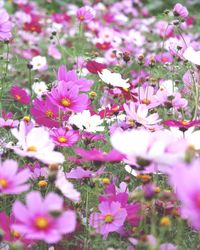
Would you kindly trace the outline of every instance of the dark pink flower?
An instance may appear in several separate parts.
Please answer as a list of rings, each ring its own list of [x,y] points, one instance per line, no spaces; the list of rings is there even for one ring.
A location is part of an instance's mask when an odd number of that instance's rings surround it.
[[[43,125],[49,127],[58,127],[59,125],[59,110],[58,106],[53,103],[48,96],[47,96],[45,100],[41,100],[37,98],[33,100],[33,105],[30,111],[33,116],[34,117],[36,122],[40,125]]]
[[[18,102],[22,104],[29,104],[31,100],[30,96],[27,93],[27,92],[18,86],[17,85],[13,85],[10,90],[10,92],[14,99]]]
[[[107,153],[100,151],[102,150],[97,149],[93,149],[88,151],[81,148],[76,148],[75,151],[78,155],[82,157],[84,161],[88,161],[105,162],[118,162],[122,160],[123,159],[123,155],[118,152],[119,151],[114,150],[114,149]]]
[[[103,69],[107,68],[107,66],[105,64],[99,63],[95,61],[88,61],[86,65],[87,70],[91,73],[96,74],[98,74],[99,71],[101,73]]]
[[[187,121],[183,120],[166,120],[162,122],[165,125],[172,127],[177,127],[185,129],[187,129],[194,126],[200,126],[200,120]]]

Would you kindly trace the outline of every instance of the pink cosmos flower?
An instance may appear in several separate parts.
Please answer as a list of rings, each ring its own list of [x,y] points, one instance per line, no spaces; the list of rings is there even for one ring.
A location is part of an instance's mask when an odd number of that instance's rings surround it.
[[[85,94],[79,94],[79,88],[76,86],[70,86],[65,82],[64,81],[60,81],[58,84],[58,86],[53,88],[50,93],[49,96],[54,103],[63,110],[65,111],[69,111],[80,112],[86,109],[87,109],[89,102],[88,96]]]
[[[0,9],[0,41],[2,41],[9,40],[12,36],[11,31],[12,27],[12,23],[9,20],[9,16],[6,10],[4,9]]]
[[[24,239],[23,235],[16,231],[11,229],[11,223],[12,225],[15,219],[14,216],[10,215],[12,216],[5,215],[7,214],[3,212],[0,212],[0,229],[3,230],[3,243],[4,241],[11,242],[15,242],[17,241],[23,244],[23,249],[26,250],[31,249],[27,247],[30,246],[32,242],[29,240]]]
[[[19,125],[19,121],[17,120],[12,120],[11,117],[12,119],[12,114],[13,113],[9,112],[6,114],[3,110],[2,112],[2,117],[0,117],[0,127],[5,128],[13,128],[18,126]]]
[[[175,16],[179,16],[183,18],[186,18],[188,15],[188,11],[186,7],[179,3],[178,3],[174,6],[173,11],[173,12]]]
[[[99,170],[95,172],[90,170],[86,170],[80,167],[75,168],[77,169],[72,169],[70,172],[66,173],[66,177],[72,179],[76,179],[93,178],[98,177],[100,175],[104,173],[104,168],[100,168]]]
[[[27,92],[18,86],[17,85],[13,85],[10,90],[10,92],[14,99],[18,102],[22,104],[29,104],[31,100],[30,96],[27,93]]]
[[[96,232],[102,234],[105,238],[111,232],[115,232],[120,229],[123,225],[125,221],[127,214],[126,209],[121,207],[121,204],[118,202],[101,202],[98,207],[100,211],[100,213],[92,213],[89,220],[90,225],[96,229]]]
[[[18,165],[16,161],[12,160],[5,160],[0,166],[0,193],[3,194],[18,194],[28,190],[29,189],[29,185],[27,184],[25,184],[28,180],[30,176],[30,174],[29,170],[26,169],[21,171],[18,171]]]
[[[93,80],[91,80],[84,78],[80,78],[78,79],[77,75],[75,70],[71,70],[67,72],[65,65],[61,65],[58,70],[57,76],[57,80],[59,81],[63,81],[67,83],[69,88],[75,85],[76,86],[78,87],[80,91],[89,91],[93,83]]]
[[[173,186],[178,198],[181,202],[181,212],[183,217],[187,219],[191,223],[194,228],[199,230],[200,228],[200,181],[199,183],[200,173],[199,168],[200,164],[200,160],[196,158],[190,165],[180,164],[176,165],[170,173],[169,179],[172,186]]]
[[[60,52],[55,45],[51,44],[50,44],[48,48],[48,55],[51,56],[56,60],[60,60],[62,56]]]
[[[48,96],[47,96],[45,100],[41,100],[38,98],[34,99],[33,104],[33,105],[30,111],[34,118],[37,123],[37,124],[49,127],[59,127],[59,109],[51,100]]]
[[[76,222],[76,213],[70,210],[63,212],[63,199],[56,194],[52,192],[47,194],[47,196],[43,199],[40,193],[41,192],[33,191],[28,193],[26,197],[26,206],[19,201],[15,201],[12,211],[17,221],[12,225],[12,229],[24,235],[25,239],[38,240],[42,240],[50,244],[55,243],[62,239],[62,235],[70,233],[75,230]]]
[[[105,162],[118,162],[122,160],[123,159],[123,155],[121,154],[116,150],[111,150],[111,151],[107,153],[100,151],[102,150],[97,149],[93,149],[89,151],[85,150],[81,148],[76,148],[75,151],[78,155],[82,157],[84,161],[88,161]]]
[[[139,104],[136,110],[136,105],[132,102],[129,103],[131,104],[124,104],[124,108],[127,114],[128,118],[129,119],[133,119],[133,121],[138,123],[146,127],[151,127],[149,126],[154,125],[160,122],[159,115],[156,113],[149,115],[148,114],[148,107],[144,104]]]
[[[67,130],[64,128],[53,128],[50,132],[50,136],[53,140],[54,143],[59,146],[64,147],[70,147],[75,144],[78,141],[79,137],[79,133],[73,130]]]
[[[77,19],[81,22],[87,23],[91,21],[93,18],[94,20],[95,15],[95,11],[90,7],[89,6],[86,6],[79,8],[76,13],[76,15]]]

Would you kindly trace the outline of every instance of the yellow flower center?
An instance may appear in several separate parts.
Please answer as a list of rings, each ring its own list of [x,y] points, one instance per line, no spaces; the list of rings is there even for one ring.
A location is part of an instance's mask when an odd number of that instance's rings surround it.
[[[184,120],[180,122],[184,125],[188,125],[189,123],[190,122]]]
[[[31,147],[30,145],[27,149],[28,152],[37,152],[37,148],[33,145]]]
[[[62,143],[66,143],[67,142],[67,138],[63,136],[60,136],[57,138],[58,142]]]
[[[85,18],[86,17],[82,15],[80,16],[79,17],[80,20],[84,20]]]
[[[38,217],[37,219],[36,217],[35,224],[35,225],[38,229],[43,230],[47,228],[49,224],[48,220],[46,219],[48,218],[42,217]]]
[[[46,187],[48,185],[47,181],[43,180],[42,180],[38,182],[38,186],[42,188]]]
[[[19,232],[15,230],[11,230],[11,235],[15,238],[20,238],[21,236]]]
[[[145,98],[142,100],[142,104],[146,104],[147,105],[151,103],[151,101],[149,99]]]
[[[104,217],[104,221],[107,223],[111,223],[114,219],[112,214],[108,214]]]
[[[17,94],[16,93],[15,97],[19,102],[21,100],[21,96]]]
[[[61,105],[65,107],[69,107],[71,103],[69,99],[67,98],[63,98],[61,101]]]
[[[6,188],[8,184],[7,180],[2,178],[0,180],[0,185],[4,188]]]
[[[54,117],[53,116],[53,112],[51,110],[47,110],[45,113],[46,116],[50,118]]]
[[[30,121],[30,117],[28,116],[24,116],[23,119],[24,121],[29,122]]]

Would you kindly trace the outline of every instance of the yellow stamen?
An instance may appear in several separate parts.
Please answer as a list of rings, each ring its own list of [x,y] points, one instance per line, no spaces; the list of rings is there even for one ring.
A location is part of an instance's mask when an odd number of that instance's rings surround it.
[[[2,178],[1,180],[0,178],[0,185],[4,188],[5,188],[9,185],[8,184],[7,180]]]
[[[112,214],[108,214],[104,217],[104,221],[107,223],[111,223],[114,219]]]
[[[42,188],[46,187],[48,184],[48,182],[44,180],[42,180],[38,182],[38,186]]]
[[[61,105],[65,107],[69,107],[71,103],[69,99],[67,98],[63,98],[61,101]]]
[[[44,217],[38,217],[37,219],[36,217],[35,224],[35,225],[38,229],[43,230],[47,228],[49,224],[48,220]]]
[[[54,117],[53,116],[53,112],[51,110],[47,110],[45,113],[46,116],[50,118]]]
[[[28,152],[37,152],[37,148],[33,145],[31,147],[30,145],[27,149]]]
[[[66,143],[67,142],[67,138],[63,136],[60,136],[57,138],[58,142],[62,143]]]

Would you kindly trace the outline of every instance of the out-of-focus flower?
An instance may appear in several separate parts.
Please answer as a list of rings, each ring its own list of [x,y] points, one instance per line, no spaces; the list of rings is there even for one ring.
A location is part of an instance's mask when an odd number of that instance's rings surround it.
[[[25,105],[30,103],[31,99],[30,97],[25,90],[24,90],[18,86],[17,85],[13,85],[10,90],[10,92],[14,99],[18,102],[22,104],[26,104]]]
[[[9,20],[9,16],[6,10],[4,9],[0,9],[0,41],[2,41],[9,40],[12,36],[11,31],[12,27],[12,23]]]
[[[183,54],[183,57],[190,62],[196,65],[200,65],[200,51],[195,51],[192,47],[188,47]]]
[[[76,13],[76,15],[77,19],[81,22],[87,23],[91,21],[93,18],[94,20],[95,14],[94,8],[93,10],[90,6],[85,6],[80,8],[79,8]]]
[[[73,201],[79,201],[80,199],[80,194],[74,187],[72,183],[67,180],[65,174],[60,170],[57,174],[57,178],[55,182],[55,186],[60,190],[65,197]]]
[[[180,164],[176,165],[170,173],[170,182],[182,204],[181,208],[182,216],[188,220],[192,225],[195,229],[200,229],[200,184],[199,180],[200,176],[200,172],[199,169],[200,163],[199,159],[195,159],[190,165]]]
[[[39,97],[46,93],[47,91],[47,86],[45,82],[43,81],[39,81],[41,82],[34,82],[32,86],[32,88],[36,95]]]
[[[107,69],[103,69],[100,73],[99,71],[98,74],[102,81],[113,86],[114,87],[129,88],[130,86],[129,82],[128,84],[129,79],[124,80],[124,78],[123,80],[121,74],[117,73],[113,73],[111,72]]]
[[[47,62],[46,57],[43,57],[39,55],[40,56],[37,56],[33,57],[31,61],[30,60],[30,64],[32,65],[32,70],[43,70],[47,68]]]
[[[33,191],[28,193],[26,197],[26,206],[19,201],[15,201],[12,211],[17,221],[12,225],[12,229],[15,230],[21,234],[27,239],[34,240],[43,240],[50,244],[55,243],[62,239],[62,235],[70,233],[75,230],[76,222],[76,216],[75,212],[70,210],[66,211],[63,211],[63,199],[56,194],[51,192],[43,199],[40,193],[41,192]]]
[[[175,4],[175,5],[173,9],[173,12],[175,16],[179,16],[183,18],[186,18],[188,15],[188,11],[186,7],[179,3]]]
[[[5,128],[13,128],[18,126],[19,125],[19,121],[17,120],[10,119],[12,118],[12,114],[13,113],[9,112],[6,114],[3,110],[2,112],[2,117],[0,117],[0,127]]]
[[[27,169],[26,169],[19,171],[17,162],[13,160],[5,160],[0,166],[0,193],[3,194],[18,194],[20,193],[28,190],[29,186],[28,184],[25,184],[28,180],[30,176],[30,171]]]
[[[83,161],[88,161],[105,162],[118,162],[122,160],[123,159],[123,155],[119,153],[119,152],[115,150],[111,150],[111,151],[107,153],[100,151],[102,150],[97,149],[93,149],[89,151],[85,150],[81,148],[77,148],[76,147],[75,152],[85,160]]]

